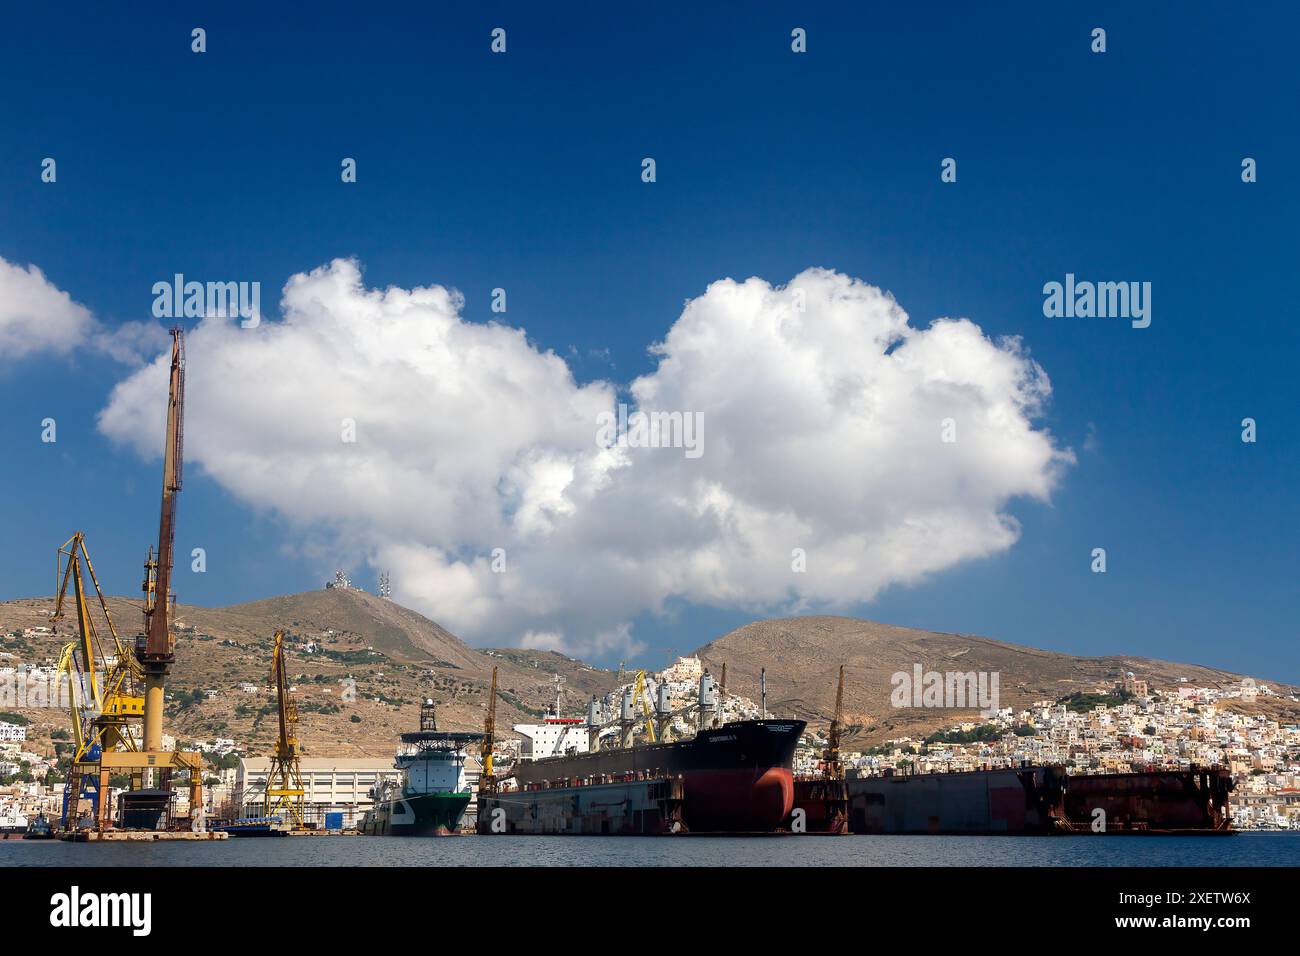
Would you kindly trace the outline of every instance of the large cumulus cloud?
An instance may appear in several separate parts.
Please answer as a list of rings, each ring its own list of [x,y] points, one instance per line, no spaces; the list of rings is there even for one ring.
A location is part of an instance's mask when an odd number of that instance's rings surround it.
[[[188,338],[187,457],[248,505],[275,512],[334,556],[391,570],[395,596],[478,644],[550,646],[581,654],[635,650],[631,619],[674,598],[763,612],[841,607],[871,600],[881,589],[1009,548],[1020,532],[1005,506],[1018,496],[1046,499],[1069,456],[1036,421],[1051,386],[1016,340],[993,342],[969,321],[943,319],[919,329],[882,290],[838,273],[811,268],[779,288],[759,279],[717,281],[690,303],[653,348],[658,368],[628,384],[635,408],[703,415],[704,453],[692,459],[682,449],[611,446],[598,440],[600,418],[620,401],[613,382],[578,384],[563,359],[530,343],[521,330],[463,320],[459,295],[443,287],[368,289],[354,261],[338,260],[287,282],[280,320],[244,330],[234,320],[206,318]],[[162,430],[163,357],[118,384],[99,420],[105,434],[153,455]],[[792,570],[794,548],[806,554],[806,572]],[[343,440],[348,421],[355,422],[355,442]],[[957,441],[941,440],[949,418]]]

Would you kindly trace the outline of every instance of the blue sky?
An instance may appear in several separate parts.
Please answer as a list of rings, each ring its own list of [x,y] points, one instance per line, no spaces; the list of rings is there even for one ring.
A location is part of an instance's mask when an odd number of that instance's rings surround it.
[[[107,327],[149,318],[152,283],[173,275],[260,280],[269,317],[287,277],[351,255],[372,287],[442,284],[462,290],[467,320],[488,322],[490,289],[509,289],[508,323],[568,360],[576,380],[627,383],[657,366],[647,349],[715,279],[757,276],[780,285],[813,265],[888,289],[920,328],[939,316],[966,316],[992,338],[1015,334],[1052,379],[1052,397],[1038,423],[1077,455],[1046,502],[1016,497],[1004,507],[1022,526],[1008,551],[953,566],[843,610],[889,623],[971,633],[1080,654],[1125,653],[1184,660],[1300,683],[1293,609],[1297,566],[1295,315],[1297,84],[1290,45],[1300,18],[1283,7],[1243,14],[1221,5],[842,8],[793,5],[637,7],[634,16],[603,4],[507,5],[462,12],[422,4],[324,5],[290,16],[252,4],[134,6],[133,10],[15,7],[0,38],[0,258],[38,268]],[[131,369],[93,349],[4,360],[0,378],[5,546],[0,552],[0,599],[50,593],[55,546],[80,528],[113,592],[135,594],[144,550],[155,535],[159,466],[96,430],[96,416]],[[297,544],[303,529],[192,467],[181,499],[178,549],[207,548],[208,572],[177,571],[180,600],[212,606],[319,586],[336,561]],[[1153,323],[1043,317],[1042,285],[1065,276],[1152,282]],[[656,665],[755,617],[753,609],[669,598],[670,615],[636,614],[641,662]],[[489,54],[489,30],[507,28],[508,54]],[[342,156],[358,159],[358,183],[339,183]],[[790,53],[790,29],[808,30],[808,54]],[[58,443],[39,443],[41,419],[58,420]],[[1107,574],[1089,573],[1092,548],[1107,548]],[[208,30],[208,53],[190,53],[192,27]],[[58,183],[41,183],[39,162],[57,158]],[[1259,182],[1241,182],[1242,157],[1257,158]],[[957,183],[940,183],[942,158],[958,160]],[[1094,26],[1107,29],[1107,53],[1089,52]],[[643,156],[656,158],[657,183],[640,182]],[[1245,416],[1258,420],[1258,442],[1239,440]]]

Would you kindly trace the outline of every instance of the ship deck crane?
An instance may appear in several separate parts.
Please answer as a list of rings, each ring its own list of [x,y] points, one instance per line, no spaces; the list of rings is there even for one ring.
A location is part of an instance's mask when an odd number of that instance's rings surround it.
[[[289,692],[284,659],[284,630],[276,630],[274,638],[270,684],[277,697],[278,725],[278,736],[268,773],[264,798],[263,817],[271,817],[284,811],[299,829],[304,827],[303,803],[304,793],[300,770],[300,746],[297,734],[298,707]]]
[[[645,719],[646,734],[651,744],[657,742],[657,738],[654,717],[648,698],[645,670],[638,670],[633,691],[633,705],[640,703]]]
[[[589,750],[598,750],[601,731],[617,726],[620,730],[620,747],[631,746],[638,726],[644,724],[645,734],[651,744],[667,742],[668,730],[674,718],[685,714],[693,709],[693,705],[674,711],[668,709],[666,692],[661,694],[652,702],[651,688],[655,683],[644,670],[638,670],[631,686],[623,688],[623,699],[615,717],[603,722],[597,722],[598,705],[594,696],[589,707],[587,723]],[[635,717],[631,714],[639,707],[641,712],[641,717]],[[659,684],[658,689],[663,692],[663,685]]]

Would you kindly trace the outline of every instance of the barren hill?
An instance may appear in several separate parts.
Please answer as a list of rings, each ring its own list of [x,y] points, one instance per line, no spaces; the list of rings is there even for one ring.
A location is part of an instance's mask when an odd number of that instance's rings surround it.
[[[178,605],[176,663],[168,687],[167,732],[184,741],[230,736],[259,754],[270,748],[275,722],[267,682],[273,632],[282,628],[288,636],[289,672],[301,714],[300,735],[309,756],[389,755],[400,733],[415,726],[419,700],[434,698],[444,729],[478,729],[483,725],[493,665],[499,668],[498,729],[539,717],[554,702],[554,674],[562,676],[565,714],[580,715],[591,694],[603,695],[615,685],[614,673],[547,650],[471,648],[440,625],[391,601],[356,590],[324,589],[215,609]],[[1076,657],[968,635],[937,633],[825,615],[755,622],[722,636],[697,652],[716,675],[726,662],[728,689],[758,701],[760,668],[767,668],[769,710],[824,724],[832,714],[838,665],[846,664],[846,712],[851,740],[870,744],[894,737],[922,735],[974,716],[977,711],[891,707],[892,676],[921,664],[924,671],[997,672],[1001,705],[1020,708],[1033,701],[1110,688],[1129,670],[1158,687],[1175,686],[1181,677],[1200,686],[1224,686],[1241,678],[1220,670],[1133,657]],[[60,644],[73,638],[76,620],[69,615],[55,636],[23,638],[22,630],[48,625],[52,598],[0,601],[0,663],[55,663]],[[34,723],[31,738],[49,749],[48,732],[67,728],[68,714],[47,708],[22,711]],[[140,627],[139,600],[110,598],[110,611],[124,641],[130,642]],[[1279,720],[1300,720],[1300,705],[1274,698],[1257,706],[1274,708]]]
[[[182,620],[202,631],[216,628],[231,634],[262,635],[279,627],[296,634],[315,635],[330,631],[361,636],[375,649],[393,660],[409,662],[431,662],[438,666],[459,669],[471,674],[490,673],[490,663],[454,635],[436,623],[389,600],[353,589],[323,589],[261,600],[212,610],[193,607],[183,608]]]
[[[1082,657],[1036,649],[970,635],[932,632],[837,616],[810,616],[755,622],[732,631],[696,651],[716,677],[726,662],[728,690],[758,700],[761,668],[766,668],[769,710],[825,724],[833,713],[839,665],[845,664],[845,711],[853,739],[860,743],[876,743],[891,738],[922,735],[976,716],[977,710],[896,708],[891,705],[894,673],[913,675],[916,663],[926,672],[997,672],[1001,706],[1023,707],[1038,699],[1058,699],[1073,693],[1113,687],[1129,670],[1155,687],[1177,686],[1181,677],[1196,686],[1222,686],[1239,682],[1242,676],[1207,667],[1134,657]],[[1285,685],[1260,680],[1278,689]]]
[[[230,736],[258,753],[268,751],[275,727],[267,685],[273,632],[284,628],[288,639],[289,672],[300,713],[300,736],[308,756],[391,755],[400,733],[416,726],[419,701],[428,696],[437,703],[440,725],[447,729],[479,729],[483,725],[493,665],[499,668],[498,728],[507,735],[511,724],[538,718],[554,698],[553,674],[565,677],[565,713],[580,714],[590,693],[605,693],[615,683],[613,674],[549,651],[477,651],[434,622],[391,601],[356,590],[324,589],[221,608],[204,608],[182,604],[176,608],[177,659],[168,684],[167,732],[184,741]],[[53,599],[41,598],[0,602],[0,655],[0,664],[56,662],[60,645],[75,637],[75,617],[67,618],[53,637],[22,639],[22,630],[48,625]],[[113,596],[108,606],[119,633],[128,645],[141,626],[140,601]],[[63,711],[35,708],[22,713],[34,722],[33,739],[47,738],[50,730],[66,728],[69,718]],[[92,612],[105,639],[108,632],[97,605]],[[356,700],[344,699],[354,685]]]

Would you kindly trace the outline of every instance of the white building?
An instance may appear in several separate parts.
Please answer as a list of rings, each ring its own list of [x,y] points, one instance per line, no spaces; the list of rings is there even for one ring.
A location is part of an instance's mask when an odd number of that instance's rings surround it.
[[[679,657],[676,662],[661,673],[662,680],[671,683],[693,683],[698,681],[702,675],[703,669],[702,663],[698,657]]]
[[[25,742],[27,737],[26,727],[6,722],[0,722],[0,742]]]
[[[304,791],[304,811],[307,820],[323,823],[326,812],[343,812],[345,827],[354,826],[373,802],[371,791],[382,778],[398,778],[391,758],[300,758],[300,769]],[[242,758],[236,773],[235,792],[242,794],[242,804],[247,815],[260,815],[271,759],[266,757]]]
[[[546,717],[542,724],[515,724],[512,729],[523,737],[519,755],[521,760],[531,760],[565,754],[571,750],[579,753],[588,751],[588,731],[583,719]]]

